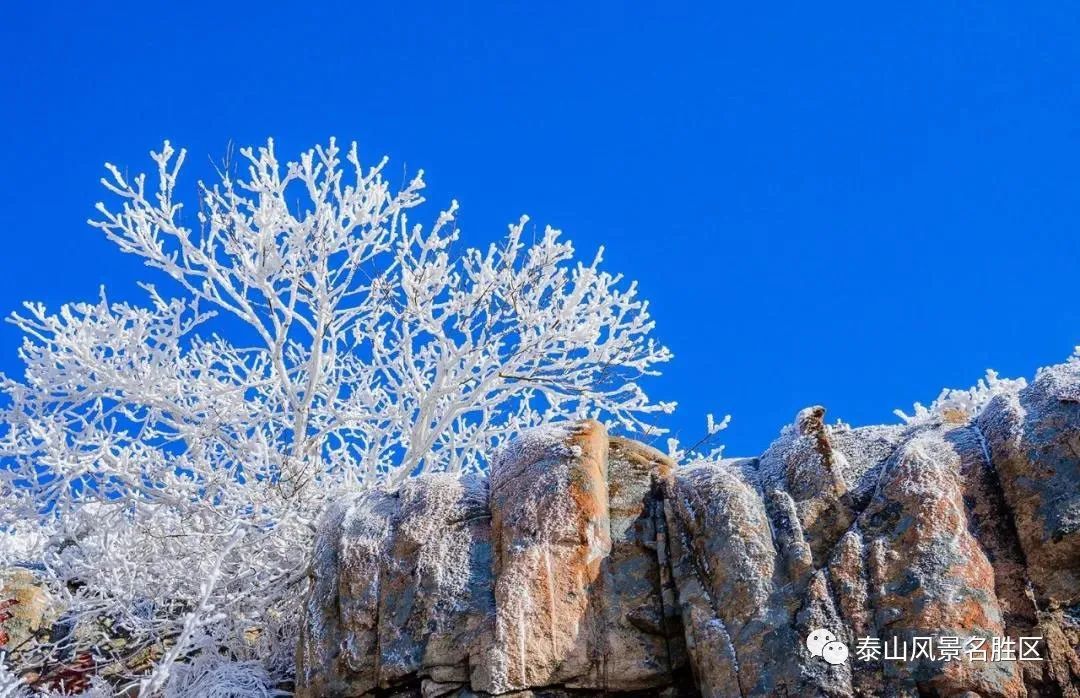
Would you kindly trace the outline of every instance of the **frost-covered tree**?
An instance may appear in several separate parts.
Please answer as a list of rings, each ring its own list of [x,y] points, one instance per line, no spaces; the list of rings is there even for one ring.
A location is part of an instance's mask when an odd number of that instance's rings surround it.
[[[422,202],[422,173],[396,192],[385,179],[384,164],[364,169],[354,144],[344,155],[333,140],[282,166],[272,146],[241,150],[246,172],[224,167],[213,184],[199,184],[193,206],[181,204],[178,174],[185,155],[168,145],[152,155],[157,177],[127,176],[111,164],[103,183],[114,198],[90,224],[169,281],[146,285],[143,305],[108,301],[69,304],[53,312],[34,302],[10,319],[23,333],[24,376],[0,378],[0,471],[4,565],[19,556],[39,562],[52,593],[60,597],[74,631],[44,654],[14,653],[9,659],[16,669],[50,666],[90,649],[97,664],[149,655],[152,670],[127,677],[142,695],[183,694],[186,683],[232,675],[238,685],[285,678],[291,667],[292,631],[313,523],[326,501],[359,487],[392,486],[421,471],[480,471],[488,454],[521,429],[546,421],[594,416],[630,432],[644,429],[651,416],[674,406],[650,401],[638,383],[671,355],[652,339],[648,306],[621,277],[601,270],[601,254],[583,263],[556,229],[534,234],[523,217],[500,242],[483,249],[459,247],[454,202],[427,228],[410,223],[408,212]],[[250,695],[271,695],[263,685]]]

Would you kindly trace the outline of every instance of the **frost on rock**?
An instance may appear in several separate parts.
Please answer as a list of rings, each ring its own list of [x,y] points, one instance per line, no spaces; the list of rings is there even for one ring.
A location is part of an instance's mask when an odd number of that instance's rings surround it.
[[[1080,465],[1080,359],[1040,371],[1030,385],[987,383],[997,393],[964,403],[967,412],[896,425],[857,428],[825,422],[823,407],[803,409],[761,457],[700,461],[681,467],[652,448],[608,434],[594,421],[530,431],[497,453],[489,480],[426,475],[396,491],[363,495],[343,510],[351,514],[330,515],[315,552],[327,574],[316,572],[308,608],[321,612],[307,619],[308,627],[338,628],[324,635],[350,659],[330,665],[334,680],[311,683],[313,654],[300,656],[298,696],[486,696],[528,691],[551,696],[618,694],[686,696],[812,695],[853,697],[867,695],[1075,696],[1080,680]],[[827,628],[853,649],[856,637],[1041,637],[1040,662],[912,660],[887,672],[833,667],[810,655],[803,641],[814,628]],[[365,625],[347,622],[349,599],[377,595]],[[342,549],[370,549],[375,563],[343,567]],[[320,576],[335,579],[337,597],[321,598]]]
[[[763,499],[755,488],[744,480],[741,472],[726,465],[706,462],[676,470],[666,484],[665,508],[668,529],[672,537],[672,571],[680,605],[683,609],[686,644],[695,661],[700,682],[717,690],[725,686],[753,686],[759,683],[765,651],[761,635],[747,630],[768,623],[768,603],[773,591],[775,557],[770,526]]]
[[[841,424],[828,426],[829,439],[834,451],[838,456],[839,467],[850,492],[861,501],[872,495],[882,468],[887,460],[901,442],[908,430],[901,426],[891,425],[854,428]]]
[[[377,670],[368,659],[377,646],[379,589],[382,578],[382,562],[386,559],[392,518],[397,511],[397,494],[381,489],[373,489],[360,493],[352,501],[334,504],[323,517],[315,542],[315,550],[310,570],[310,591],[305,602],[305,614],[298,645],[298,682],[312,686],[317,691],[331,696],[345,689],[342,673],[349,672],[360,685],[375,685]]]
[[[496,693],[538,685],[549,685],[580,681],[594,671],[599,650],[596,640],[602,629],[600,602],[594,590],[600,574],[600,562],[611,550],[607,481],[608,436],[603,426],[595,422],[581,422],[569,430],[541,430],[527,433],[518,447],[511,447],[494,461],[491,472],[491,525],[495,578],[495,624],[491,647],[484,648],[487,659],[484,676],[477,675],[474,687]]]
[[[299,683],[318,696],[346,690],[370,690],[399,681],[426,668],[443,678],[465,679],[462,670],[483,617],[490,615],[491,567],[487,481],[476,476],[455,477],[446,473],[412,479],[397,491],[370,490],[329,510],[317,535],[312,572],[312,583],[298,655]],[[376,653],[381,659],[376,664],[369,661]]]
[[[379,605],[379,650],[384,656],[378,678],[380,685],[395,684],[427,667],[460,667],[466,665],[480,628],[470,611],[482,619],[490,615],[491,563],[487,481],[476,476],[457,477],[447,474],[436,474],[409,482],[400,490],[400,506],[387,559],[383,564],[384,578]],[[463,672],[451,675],[445,668],[438,678],[464,680]]]
[[[653,528],[644,539],[631,526],[651,526],[655,516],[654,473],[669,472],[672,464],[649,448],[609,438],[602,425],[590,421],[528,431],[495,455],[489,479],[438,474],[418,477],[394,492],[365,493],[328,514],[318,537],[312,587],[298,661],[298,696],[359,695],[394,688],[434,692],[462,688],[494,694],[536,686],[563,686],[584,689],[662,687],[670,682],[669,644],[680,641],[656,589],[662,583]],[[611,532],[611,500],[616,501],[620,531],[616,555]],[[610,462],[618,472],[619,491],[612,495],[607,476]]]
[[[1075,358],[1065,363],[1041,369],[1030,386],[1012,395],[1000,397],[992,402],[976,422],[982,434],[989,458],[993,461],[1005,500],[1012,513],[1019,542],[1028,565],[1037,574],[1033,583],[1041,595],[1060,608],[1080,605],[1080,436],[1080,362]]]
[[[525,430],[516,438],[499,449],[492,460],[489,476],[493,487],[498,487],[502,481],[511,480],[526,470],[550,459],[559,460],[574,456],[576,446],[566,442],[571,433],[571,427],[564,424],[550,424]]]

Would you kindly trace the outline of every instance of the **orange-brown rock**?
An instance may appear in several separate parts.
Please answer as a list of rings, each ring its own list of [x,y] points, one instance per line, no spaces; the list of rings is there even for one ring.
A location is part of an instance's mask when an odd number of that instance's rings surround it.
[[[327,512],[316,545],[297,667],[297,696],[554,696],[619,694],[637,696],[1080,696],[1080,362],[1042,370],[1030,386],[1000,395],[977,411],[944,410],[907,425],[857,428],[826,424],[822,407],[807,408],[761,457],[678,466],[648,446],[611,436],[596,422],[551,426],[526,433],[493,457],[489,478],[423,475],[397,491],[369,490]],[[805,638],[822,627],[851,651],[847,661],[834,665],[810,653]],[[1036,638],[1037,661],[992,654],[999,641],[1023,638]],[[909,647],[907,660],[857,653],[864,640]],[[942,657],[954,637],[973,647],[981,640],[987,656]]]
[[[34,636],[47,629],[53,620],[54,608],[45,589],[33,572],[27,569],[15,568],[0,573],[0,652],[16,651],[26,649],[28,644]]]
[[[608,437],[605,428],[596,422],[583,422],[552,438],[550,434],[529,435],[538,443],[524,443],[503,453],[492,465],[490,502],[494,573],[495,625],[490,644],[480,658],[485,669],[474,687],[492,693],[568,683],[602,685],[604,615],[600,579],[601,563],[611,551],[607,480]]]

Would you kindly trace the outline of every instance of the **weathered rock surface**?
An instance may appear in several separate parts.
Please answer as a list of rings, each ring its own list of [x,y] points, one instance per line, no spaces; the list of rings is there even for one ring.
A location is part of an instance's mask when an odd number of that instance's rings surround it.
[[[297,667],[297,696],[667,695],[742,696],[1080,696],[1080,361],[1042,370],[1029,387],[996,397],[974,416],[954,411],[909,425],[859,428],[826,424],[822,407],[804,409],[762,456],[679,467],[648,446],[611,436],[595,421],[531,431],[494,458],[489,478],[424,475],[396,491],[368,490],[327,513],[317,539]],[[911,651],[924,638],[983,638],[986,656],[962,654],[950,660]],[[849,661],[833,666],[808,651],[804,639],[816,628],[827,628],[851,649]],[[993,655],[994,638],[1037,638],[1038,661]],[[856,656],[860,637],[909,646],[908,660]]]
[[[53,605],[37,577],[30,570],[17,568],[3,571],[0,575],[0,652],[12,652],[24,648],[35,635],[48,627],[52,621]]]

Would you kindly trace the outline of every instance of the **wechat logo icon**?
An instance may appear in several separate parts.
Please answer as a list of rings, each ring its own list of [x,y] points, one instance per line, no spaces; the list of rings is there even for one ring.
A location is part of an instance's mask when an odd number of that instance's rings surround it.
[[[840,642],[832,632],[826,629],[815,629],[807,637],[805,643],[812,656],[819,657],[831,665],[839,665],[845,663],[849,653],[848,648],[844,643]]]

